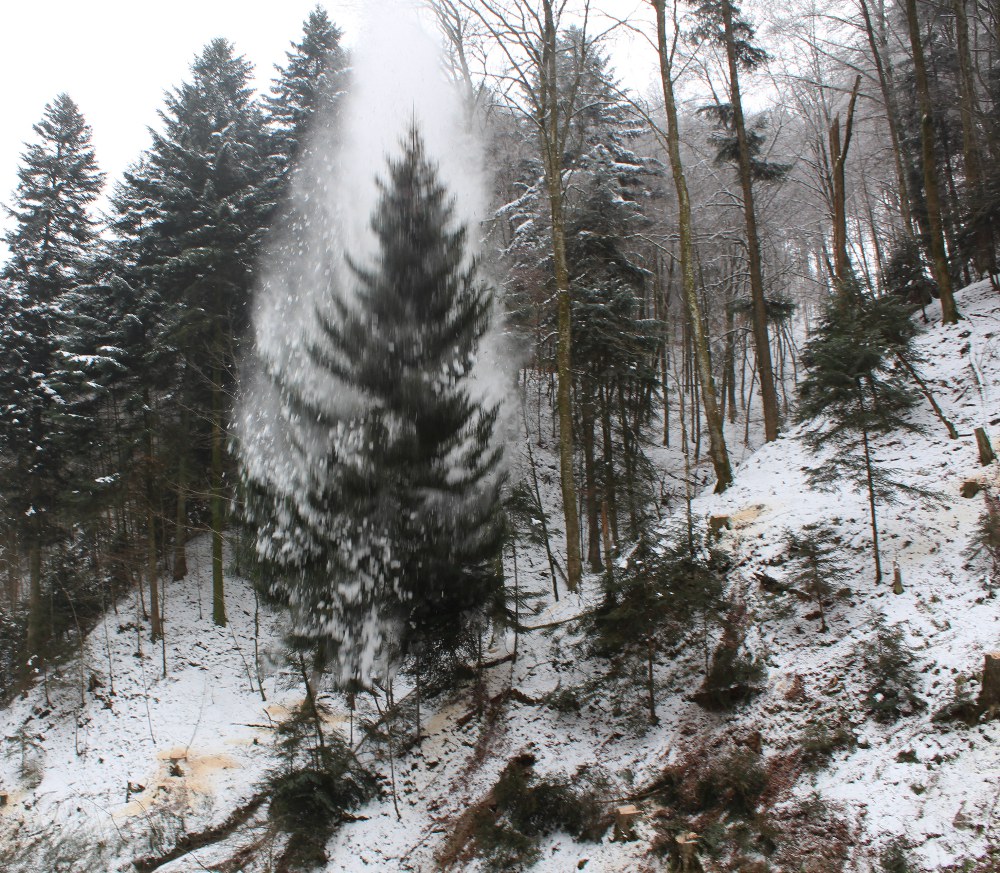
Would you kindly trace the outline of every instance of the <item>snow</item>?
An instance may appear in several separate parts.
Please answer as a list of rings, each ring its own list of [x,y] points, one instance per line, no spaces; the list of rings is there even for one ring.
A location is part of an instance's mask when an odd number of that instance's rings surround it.
[[[822,461],[806,448],[797,427],[744,459],[728,492],[698,494],[691,507],[700,525],[713,515],[730,517],[719,543],[731,553],[768,663],[767,690],[731,714],[708,713],[689,698],[700,683],[696,645],[657,666],[660,724],[637,730],[613,713],[614,700],[598,695],[578,713],[563,713],[538,702],[557,689],[580,688],[601,666],[575,647],[582,640],[580,617],[600,598],[599,580],[588,576],[581,591],[554,602],[544,551],[518,546],[520,588],[537,593],[542,609],[524,621],[542,630],[520,635],[517,657],[485,670],[485,696],[491,700],[512,687],[521,693],[477,720],[470,686],[424,703],[423,742],[396,760],[400,820],[387,793],[340,827],[328,845],[329,871],[429,871],[460,816],[486,795],[511,757],[530,750],[539,773],[572,776],[587,765],[606,769],[621,800],[636,793],[666,766],[722,737],[761,731],[764,756],[771,761],[794,750],[804,728],[824,715],[845,717],[859,742],[856,749],[837,752],[828,768],[801,775],[775,805],[777,815],[817,793],[841,810],[855,839],[848,870],[868,871],[879,850],[893,835],[904,835],[925,870],[944,870],[982,856],[996,835],[1000,780],[1000,722],[969,727],[931,721],[934,712],[954,698],[956,679],[978,677],[985,652],[1000,648],[1000,611],[963,553],[983,502],[958,495],[966,480],[997,484],[998,467],[980,467],[972,429],[982,425],[999,444],[1000,298],[986,282],[959,293],[963,322],[942,327],[937,307],[928,307],[930,323],[917,338],[923,375],[961,435],[953,442],[926,405],[912,414],[924,432],[889,435],[875,444],[877,459],[892,464],[906,481],[939,494],[936,502],[905,494],[900,505],[880,507],[885,567],[898,561],[905,592],[894,596],[889,583],[875,586],[865,495],[845,489],[834,494],[809,490],[803,468]],[[165,581],[167,677],[162,677],[162,651],[136,630],[136,602],[120,602],[86,641],[83,664],[73,658],[0,713],[0,789],[10,795],[0,813],[0,855],[9,870],[127,870],[132,859],[169,850],[179,834],[217,825],[254,793],[274,761],[274,725],[302,698],[301,688],[268,653],[279,645],[282,617],[261,608],[259,643],[264,701],[257,686],[253,594],[245,581],[227,577],[228,628],[210,623],[211,564],[207,539],[190,546],[190,575],[181,582]],[[783,616],[760,589],[759,575],[782,578],[786,533],[818,520],[832,526],[843,544],[852,594],[829,609],[826,635],[798,604]],[[865,686],[857,647],[868,635],[873,610],[903,629],[917,656],[924,709],[893,724],[881,725],[867,716],[861,703]],[[645,869],[648,842],[612,843],[609,832],[600,844],[581,844],[559,834],[543,839],[536,871],[630,871]],[[198,870],[226,859],[260,832],[263,812],[231,837],[158,868],[167,873]],[[551,511],[558,505],[558,475],[552,452],[536,449],[543,498]],[[346,731],[347,710],[341,698],[325,695],[335,723]],[[484,659],[499,661],[512,650],[511,638],[493,640]],[[361,758],[388,777],[388,764],[363,745]],[[62,843],[75,861],[59,868],[51,845]],[[787,699],[794,686],[804,690],[798,701]],[[663,453],[659,461],[676,465],[674,453]]]

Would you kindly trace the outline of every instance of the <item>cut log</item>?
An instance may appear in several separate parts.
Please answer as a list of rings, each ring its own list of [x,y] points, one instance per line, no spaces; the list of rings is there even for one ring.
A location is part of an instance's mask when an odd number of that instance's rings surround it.
[[[631,804],[617,807],[614,814],[614,841],[627,841],[635,839],[634,826],[635,821],[640,815],[639,809],[634,805]]]
[[[993,449],[986,431],[983,427],[977,427],[974,432],[975,434],[981,464],[985,467],[997,459]]]
[[[983,674],[980,694],[978,700],[979,708],[985,712],[1000,710],[1000,652],[990,652],[985,655]]]

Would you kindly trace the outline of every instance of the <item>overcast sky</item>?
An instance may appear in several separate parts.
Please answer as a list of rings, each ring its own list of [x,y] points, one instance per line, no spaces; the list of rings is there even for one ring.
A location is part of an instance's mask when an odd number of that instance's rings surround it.
[[[217,36],[226,37],[255,67],[259,87],[267,88],[276,63],[283,63],[291,42],[300,38],[303,22],[317,0],[173,0],[169,3],[153,3],[146,0],[0,0],[0,81],[4,82],[0,136],[0,203],[9,204],[24,143],[35,139],[31,126],[41,118],[45,104],[64,91],[76,101],[92,128],[98,161],[112,183],[149,143],[148,126],[157,126],[157,110],[163,106],[163,93],[188,78],[190,64],[206,43]],[[323,4],[350,44],[358,32],[366,0],[328,0]],[[631,67],[627,45],[614,61],[630,85],[642,87],[644,74]],[[637,0],[602,0],[605,8],[635,9]],[[0,260],[6,255],[0,243]],[[7,227],[5,214],[0,222]]]

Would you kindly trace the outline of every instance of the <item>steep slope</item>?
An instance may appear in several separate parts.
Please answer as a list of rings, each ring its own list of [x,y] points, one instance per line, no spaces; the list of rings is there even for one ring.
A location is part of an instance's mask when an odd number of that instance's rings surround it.
[[[964,552],[984,500],[960,496],[962,483],[998,484],[996,466],[980,467],[972,430],[981,425],[1000,440],[1000,295],[981,282],[958,295],[965,320],[945,328],[929,307],[930,325],[917,339],[923,376],[961,435],[951,441],[928,406],[913,414],[924,431],[880,440],[876,456],[930,496],[903,495],[898,505],[880,509],[885,563],[899,565],[904,593],[874,585],[866,496],[846,489],[823,494],[809,490],[803,468],[824,461],[806,451],[797,428],[744,460],[725,495],[701,494],[691,508],[698,529],[726,520],[717,543],[734,558],[730,594],[745,603],[750,624],[744,645],[767,664],[761,692],[735,710],[711,711],[695,701],[719,628],[697,629],[655,666],[658,724],[646,721],[642,676],[611,676],[610,662],[589,650],[587,615],[602,599],[599,579],[589,578],[582,593],[553,602],[545,552],[535,547],[518,553],[518,586],[538,595],[539,611],[524,620],[537,631],[521,634],[512,660],[513,637],[491,640],[483,680],[425,702],[421,744],[404,743],[410,722],[397,724],[391,763],[387,744],[362,740],[359,755],[383,776],[384,795],[340,826],[327,848],[330,871],[383,871],[487,868],[472,857],[470,837],[496,798],[490,793],[512,758],[530,756],[534,775],[591,785],[604,810],[633,801],[641,812],[634,841],[577,842],[558,832],[539,838],[531,870],[664,870],[665,856],[650,845],[669,849],[682,825],[697,831],[704,870],[870,870],[893,837],[902,837],[911,864],[928,870],[997,869],[985,856],[1000,843],[995,824],[1000,790],[1000,725],[933,721],[933,714],[955,699],[960,678],[973,693],[985,652],[1000,648],[1000,612],[979,568]],[[251,809],[187,854],[165,861],[180,836],[222,825],[252,798],[275,759],[273,726],[303,695],[293,671],[254,653],[277,650],[281,618],[261,610],[256,634],[253,595],[240,579],[229,580],[232,626],[216,630],[209,621],[207,543],[194,543],[190,578],[167,587],[167,677],[162,677],[162,652],[142,640],[125,604],[88,638],[82,662],[69,664],[0,713],[0,789],[9,795],[0,812],[0,855],[9,870],[128,870],[137,857],[164,856],[160,871],[270,870],[282,841],[265,827],[266,806]],[[876,614],[901,630],[915,657],[920,704],[896,722],[879,723],[863,705],[869,684],[862,655]],[[823,521],[837,538],[846,588],[826,609],[829,632],[821,633],[812,605],[786,589],[790,571],[786,534]],[[378,719],[371,702],[362,700],[352,722],[344,700],[326,695],[330,725],[359,741],[361,721]],[[541,457],[541,483],[555,502],[558,477]],[[395,697],[405,700],[408,689],[401,679]]]

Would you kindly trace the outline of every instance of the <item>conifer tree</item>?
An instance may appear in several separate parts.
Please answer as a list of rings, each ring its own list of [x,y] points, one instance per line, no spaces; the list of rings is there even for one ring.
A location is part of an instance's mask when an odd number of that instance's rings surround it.
[[[45,620],[42,608],[42,550],[58,537],[58,516],[70,469],[69,455],[82,422],[78,405],[80,398],[66,346],[73,342],[71,293],[84,282],[98,237],[98,225],[90,210],[104,182],[91,143],[91,131],[73,100],[63,93],[45,107],[43,119],[32,128],[38,138],[24,151],[12,207],[7,209],[15,224],[4,237],[11,254],[0,278],[3,288],[0,358],[4,377],[0,391],[0,455],[3,459],[3,496],[10,519],[18,528],[29,557],[29,614],[27,648],[29,655],[37,654],[45,637]]]
[[[872,451],[871,438],[902,428],[916,429],[903,415],[915,405],[917,396],[892,369],[893,360],[911,358],[910,345],[916,328],[907,312],[893,295],[873,299],[863,295],[856,280],[843,284],[831,300],[802,357],[808,373],[800,384],[800,418],[814,423],[806,438],[815,453],[833,447],[833,454],[826,453],[822,466],[809,471],[810,483],[819,488],[836,488],[843,477],[867,494],[877,583],[882,579],[877,512],[878,501],[893,501],[907,487],[894,478],[893,471],[878,463]]]
[[[800,531],[789,531],[785,539],[793,565],[788,579],[803,594],[815,602],[820,623],[820,631],[825,633],[828,629],[826,618],[826,604],[837,592],[837,586],[846,585],[847,575],[837,560],[835,547],[831,543],[833,532],[821,523],[806,524]]]
[[[284,67],[276,67],[278,75],[272,83],[271,94],[264,96],[264,107],[273,142],[272,146],[278,176],[284,183],[293,166],[301,163],[302,151],[307,149],[308,137],[317,118],[326,123],[333,122],[345,87],[347,56],[341,45],[342,33],[330,20],[326,11],[317,5],[305,20],[301,42],[293,44]]]
[[[184,398],[180,408],[193,413],[177,427],[186,435],[177,450],[177,480],[183,493],[187,470],[207,466],[213,549],[213,620],[225,625],[222,541],[228,496],[225,482],[228,399],[234,380],[237,351],[247,327],[250,293],[256,261],[273,197],[269,191],[268,144],[260,111],[253,99],[250,64],[223,38],[210,42],[192,65],[192,79],[169,93],[161,115],[163,130],[153,132],[153,144],[137,167],[130,171],[115,198],[115,223],[132,277],[161,300],[162,341],[177,350],[171,387]]]
[[[295,382],[297,373],[274,373],[281,394],[290,399],[289,427],[309,423],[313,438],[322,440],[318,461],[308,464],[306,494],[285,493],[251,474],[250,487],[257,492],[249,507],[263,525],[257,536],[257,552],[273,565],[278,580],[273,591],[291,604],[296,641],[332,667],[342,682],[368,681],[374,672],[412,657],[417,677],[441,666],[476,639],[501,582],[499,561],[503,530],[499,507],[500,451],[493,436],[499,409],[473,399],[471,382],[479,344],[489,324],[493,299],[466,253],[466,229],[453,227],[453,209],[415,129],[410,129],[401,158],[391,161],[371,223],[377,247],[371,264],[348,262],[355,286],[349,298],[331,292],[329,306],[318,310],[321,337],[309,353],[320,374],[339,382],[352,401],[333,410]],[[310,438],[294,437],[291,443],[303,446]],[[259,512],[268,494],[273,507]]]

